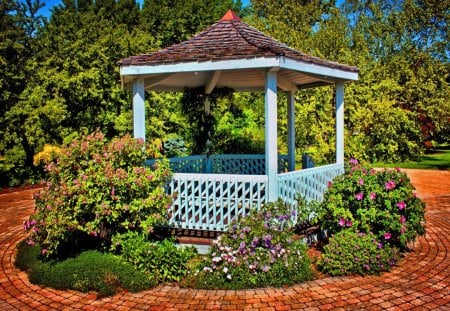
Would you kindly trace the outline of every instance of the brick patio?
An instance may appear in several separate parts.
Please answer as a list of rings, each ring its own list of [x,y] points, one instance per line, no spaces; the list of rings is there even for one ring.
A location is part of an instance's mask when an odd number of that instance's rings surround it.
[[[317,280],[281,289],[271,288],[235,291],[213,290],[190,290],[172,286],[160,286],[138,294],[124,293],[111,297],[98,299],[94,293],[81,293],[74,291],[60,291],[29,284],[26,274],[15,268],[13,264],[16,244],[24,238],[22,223],[33,210],[32,190],[0,195],[0,254],[1,258],[0,279],[0,310],[327,310],[331,309],[388,310],[450,310],[450,189],[448,185],[450,178],[450,171],[407,171],[418,191],[419,196],[426,202],[427,235],[416,240],[413,246],[413,252],[406,254],[405,258],[392,271],[381,276],[361,277],[336,277]],[[448,183],[442,187],[442,182]]]

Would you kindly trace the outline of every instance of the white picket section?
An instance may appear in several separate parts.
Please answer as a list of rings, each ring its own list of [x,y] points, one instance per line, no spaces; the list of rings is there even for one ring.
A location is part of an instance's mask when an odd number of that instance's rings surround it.
[[[266,191],[268,180],[267,176],[263,175],[207,174],[197,174],[175,173],[169,185],[168,192],[174,196],[173,202],[169,212],[169,225],[175,227],[185,229],[197,229],[204,230],[223,231],[230,222],[235,217],[249,212],[250,208],[261,208],[266,201]]]
[[[251,208],[260,209],[267,201],[268,177],[265,173],[265,155],[257,155],[227,154],[229,155],[193,156],[169,159],[174,175],[167,188],[167,192],[175,198],[169,210],[169,226],[184,229],[223,231],[235,216],[248,213]],[[292,210],[297,210],[297,196],[300,195],[309,200],[321,201],[329,182],[335,177],[344,173],[344,164],[334,164],[290,172],[287,172],[288,164],[287,156],[279,156],[279,166],[277,178],[277,187],[278,197],[291,206]],[[146,165],[152,165],[155,160],[147,160]]]
[[[278,174],[277,178],[278,192],[278,197],[293,207],[297,207],[297,195],[300,195],[309,201],[310,200],[322,201],[324,192],[325,192],[328,186],[328,182],[332,180],[336,177],[344,173],[344,168],[343,164],[332,164],[313,168]]]

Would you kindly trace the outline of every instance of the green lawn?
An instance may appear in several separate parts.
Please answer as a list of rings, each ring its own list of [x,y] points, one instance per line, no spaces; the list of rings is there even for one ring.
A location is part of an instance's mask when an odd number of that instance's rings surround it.
[[[431,169],[446,170],[450,170],[450,146],[442,146],[428,152],[423,156],[421,158],[419,162],[394,163],[374,163],[373,166],[376,167],[386,167],[390,168],[397,167],[401,168],[418,169]]]

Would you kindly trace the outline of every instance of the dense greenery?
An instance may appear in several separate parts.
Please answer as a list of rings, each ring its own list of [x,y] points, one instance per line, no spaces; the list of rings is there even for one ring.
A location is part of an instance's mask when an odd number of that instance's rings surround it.
[[[59,146],[78,133],[90,133],[99,128],[109,138],[131,132],[131,100],[129,92],[121,89],[117,61],[123,57],[154,50],[188,38],[219,19],[229,8],[233,8],[245,21],[277,39],[309,54],[360,67],[360,81],[346,85],[346,155],[365,160],[390,162],[415,159],[434,144],[448,141],[450,136],[449,37],[448,31],[450,6],[448,1],[387,0],[341,1],[251,0],[249,8],[243,9],[240,1],[226,0],[165,1],[145,0],[141,9],[133,0],[65,0],[53,10],[48,18],[40,17],[41,1],[3,0],[0,5],[0,130],[0,185],[16,185],[32,178],[39,179],[40,168],[33,165],[33,156],[42,151],[46,144]],[[184,114],[181,94],[150,92],[147,97],[147,138],[153,140],[177,142],[183,152],[260,152],[264,139],[264,107],[262,94],[236,94],[219,98],[213,105],[209,123],[214,125],[208,148],[198,138],[202,124],[190,120],[201,120],[201,115]],[[326,162],[334,157],[334,116],[332,86],[296,92],[297,155],[308,150],[317,162]],[[286,102],[284,94],[280,94],[279,115],[279,151],[286,152]]]
[[[166,239],[160,242],[156,242],[148,240],[148,235],[136,232],[128,232],[113,239],[112,249],[120,254],[122,258],[131,263],[139,270],[150,275],[159,282],[170,282],[179,281],[187,274],[188,270],[187,264],[197,253],[194,247],[177,248],[170,239]]]
[[[172,200],[165,192],[165,185],[171,175],[167,161],[159,161],[151,168],[143,166],[146,156],[143,142],[126,136],[107,141],[102,133],[97,132],[74,140],[66,147],[61,150],[61,154],[55,162],[51,162],[47,165],[48,177],[42,190],[35,195],[36,211],[24,225],[29,234],[29,244],[39,244],[43,249],[43,255],[53,257],[63,257],[84,249],[106,249],[110,247],[112,238],[127,231],[152,232],[154,225],[164,223],[166,219],[167,209]]]
[[[82,291],[82,292],[95,291],[101,296],[112,295],[120,291],[125,290],[135,292],[144,290],[152,286],[156,285],[156,281],[150,276],[135,269],[135,267],[119,257],[112,254],[89,251],[83,253],[76,257],[60,262],[45,262],[40,259],[41,248],[37,245],[31,247],[23,242],[18,244],[18,251],[15,264],[18,268],[29,272],[30,281],[35,284],[43,285],[58,289],[70,289]]]
[[[192,267],[192,271],[183,284],[197,288],[241,289],[274,286],[279,287],[304,281],[312,278],[312,272],[308,256],[306,254],[306,244],[300,240],[294,240],[293,228],[291,220],[292,216],[289,208],[280,201],[266,205],[264,210],[259,211],[252,209],[248,215],[240,216],[231,223],[227,231],[214,241],[211,249],[205,258]]]

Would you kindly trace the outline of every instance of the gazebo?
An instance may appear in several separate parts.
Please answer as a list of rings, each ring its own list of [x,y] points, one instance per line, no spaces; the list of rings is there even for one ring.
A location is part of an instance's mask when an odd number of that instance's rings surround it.
[[[219,21],[189,40],[152,53],[128,57],[119,61],[122,84],[132,90],[133,121],[134,137],[145,139],[145,90],[182,91],[186,88],[203,87],[205,94],[209,94],[217,87],[227,87],[241,92],[256,91],[265,92],[265,155],[214,155],[210,157],[200,155],[170,160],[175,173],[167,191],[175,196],[171,207],[169,223],[175,227],[186,229],[223,230],[234,216],[245,213],[251,208],[260,208],[266,203],[281,199],[296,209],[296,197],[298,193],[307,199],[321,200],[328,182],[336,176],[343,173],[344,157],[344,82],[358,80],[358,68],[310,56],[295,50],[279,42],[241,21],[230,9]],[[295,171],[295,121],[294,95],[297,90],[335,84],[336,116],[336,163],[320,167]],[[288,104],[288,157],[279,157],[277,151],[277,94],[278,90],[287,92]]]

